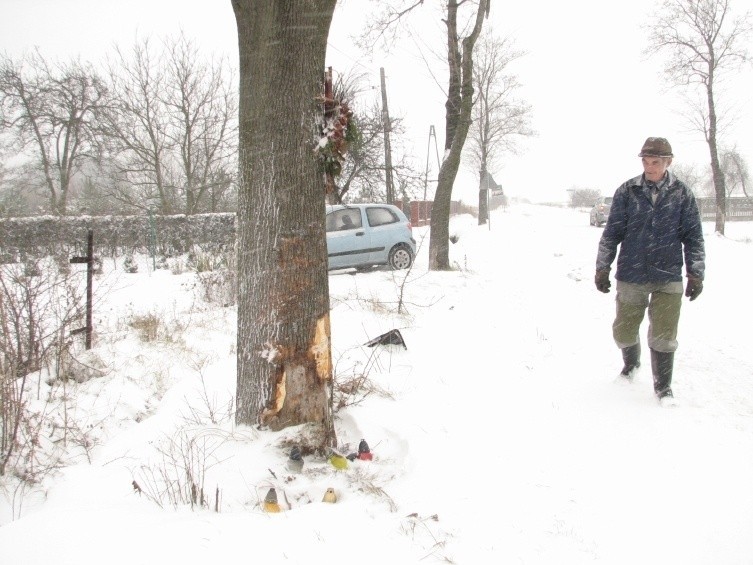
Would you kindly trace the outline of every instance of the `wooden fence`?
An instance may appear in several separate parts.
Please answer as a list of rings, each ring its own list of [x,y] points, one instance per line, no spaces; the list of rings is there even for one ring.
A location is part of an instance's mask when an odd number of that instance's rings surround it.
[[[753,198],[738,197],[726,198],[727,212],[727,221],[749,221],[753,220]],[[701,197],[696,198],[703,221],[714,221],[716,217],[716,199],[713,197]]]
[[[403,210],[410,220],[411,224],[416,227],[430,224],[433,201],[414,200],[412,201],[395,201],[394,204]],[[451,201],[450,215],[460,214],[461,209],[461,201]]]

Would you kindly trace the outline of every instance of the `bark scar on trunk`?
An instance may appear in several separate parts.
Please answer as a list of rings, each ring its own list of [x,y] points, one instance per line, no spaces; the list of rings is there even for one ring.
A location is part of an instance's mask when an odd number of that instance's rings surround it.
[[[266,359],[269,363],[275,366],[275,379],[274,390],[270,404],[267,408],[264,409],[260,417],[260,421],[263,425],[268,423],[270,419],[280,412],[285,402],[287,383],[287,378],[284,367],[284,360],[289,356],[284,347],[267,342],[261,352],[261,356]]]
[[[329,313],[327,313],[317,320],[315,331],[314,340],[309,349],[310,354],[313,358],[315,363],[317,375],[322,382],[331,379],[332,369],[330,350],[330,322]]]
[[[270,419],[277,415],[282,409],[284,405],[286,396],[286,384],[287,378],[284,370],[280,369],[276,380],[273,400],[270,407],[266,408],[261,415],[261,423],[264,424],[268,423]]]

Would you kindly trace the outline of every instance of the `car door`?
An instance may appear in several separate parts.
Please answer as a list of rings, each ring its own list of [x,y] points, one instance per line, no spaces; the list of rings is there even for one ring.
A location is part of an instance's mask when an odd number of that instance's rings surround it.
[[[357,207],[336,208],[326,214],[326,228],[328,259],[328,269],[334,269],[351,267],[367,263],[369,259],[370,247],[370,240],[369,231],[365,228],[361,209]]]
[[[387,207],[378,206],[366,208],[367,221],[371,234],[371,245],[370,262],[383,264],[387,263],[388,255],[392,246],[399,242],[400,232],[395,228],[400,219],[394,211]]]

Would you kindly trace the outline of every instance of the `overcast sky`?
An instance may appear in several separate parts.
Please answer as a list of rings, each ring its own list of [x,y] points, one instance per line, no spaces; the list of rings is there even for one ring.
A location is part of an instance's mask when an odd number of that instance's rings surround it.
[[[610,195],[624,180],[642,172],[637,154],[646,136],[666,136],[673,146],[677,161],[705,166],[709,161],[707,148],[700,134],[688,131],[685,121],[676,113],[683,108],[672,93],[665,92],[660,59],[643,60],[642,51],[647,41],[644,27],[657,2],[650,0],[607,2],[596,0],[509,2],[491,1],[491,24],[497,33],[514,36],[517,47],[528,53],[511,67],[523,85],[521,94],[533,107],[533,126],[538,136],[521,145],[521,155],[507,157],[503,166],[492,174],[511,196],[527,196],[534,200],[565,200],[569,188],[594,188]],[[115,43],[130,47],[137,37],[161,37],[177,34],[181,29],[208,53],[225,54],[236,63],[237,43],[234,15],[229,0],[0,0],[0,50],[15,56],[38,45],[43,55],[65,59],[76,55],[93,62],[101,61]],[[443,144],[444,94],[431,78],[431,71],[418,55],[416,44],[440,31],[440,23],[427,16],[419,38],[405,37],[391,54],[358,55],[349,35],[358,31],[359,20],[374,3],[366,0],[348,0],[339,2],[331,30],[328,64],[343,72],[353,68],[369,76],[375,92],[379,84],[379,67],[385,67],[390,113],[403,118],[418,168],[425,169],[430,126],[435,126],[440,150]],[[738,110],[738,117],[725,142],[735,146],[753,167],[753,108],[749,103]],[[477,180],[471,171],[463,170],[452,197],[470,201],[476,198]],[[747,70],[726,87],[739,99],[749,100],[753,74]],[[439,73],[443,72],[442,62],[434,60],[429,63]],[[435,170],[436,158],[432,141],[429,160]],[[733,0],[740,11],[747,5],[741,0]]]

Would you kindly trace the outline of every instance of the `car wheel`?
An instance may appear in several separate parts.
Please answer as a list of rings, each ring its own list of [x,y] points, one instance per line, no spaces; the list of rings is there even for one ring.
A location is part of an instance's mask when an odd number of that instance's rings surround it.
[[[413,261],[413,256],[411,251],[405,244],[398,244],[391,249],[388,259],[389,266],[394,270],[406,269],[410,267]]]

